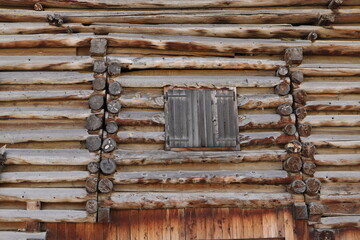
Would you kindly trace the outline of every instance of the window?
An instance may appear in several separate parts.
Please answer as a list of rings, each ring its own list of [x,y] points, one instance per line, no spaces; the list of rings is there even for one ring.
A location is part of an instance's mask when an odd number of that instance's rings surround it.
[[[187,148],[191,150],[204,150],[204,148],[213,148],[209,150],[239,150],[238,134],[239,135],[237,120],[238,116],[237,112],[236,95],[235,89],[189,89],[177,88],[168,90],[165,94],[165,109],[166,121],[165,125],[166,137],[166,149],[179,148]]]

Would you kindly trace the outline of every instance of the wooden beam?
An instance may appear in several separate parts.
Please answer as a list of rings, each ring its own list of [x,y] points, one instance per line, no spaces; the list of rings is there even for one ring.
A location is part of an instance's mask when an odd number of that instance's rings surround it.
[[[323,166],[321,165],[328,166],[355,166],[360,164],[360,155],[358,154],[317,154],[319,155],[314,155],[314,162],[318,165]]]
[[[278,162],[290,156],[283,150],[267,150],[247,151],[235,152],[221,151],[217,152],[211,151],[200,152],[202,151],[180,152],[157,150],[117,150],[113,152],[113,157],[117,164],[121,166],[126,165],[163,165],[174,164],[197,163],[230,163],[253,162],[263,161],[266,162]]]
[[[358,82],[344,82],[337,84],[333,84],[326,82],[304,82],[304,83],[300,85],[300,89],[304,90],[308,93],[315,94],[321,94],[326,93],[339,94],[352,93],[356,94],[360,93],[360,83]]]
[[[88,171],[49,171],[45,172],[37,171],[35,172],[5,172],[1,173],[0,183],[10,183],[33,182],[66,182],[81,181],[85,181],[90,175]]]
[[[7,84],[15,85],[20,84],[49,84],[53,85],[64,84],[75,84],[88,83],[94,80],[93,73],[68,72],[0,72],[0,85]]]
[[[2,187],[0,190],[0,201],[16,201],[25,202],[30,201],[51,202],[85,202],[90,199],[94,198],[94,194],[88,194],[84,188],[12,188]]]
[[[315,225],[316,228],[332,228],[351,227],[360,227],[360,216],[340,216],[336,217],[325,217],[321,218],[320,223]]]
[[[312,134],[311,136],[307,137],[301,137],[302,141],[307,142],[312,142],[316,147],[320,147],[351,148],[356,148],[360,147],[360,139],[358,135],[340,135],[320,134]]]
[[[309,115],[304,119],[299,121],[299,123],[304,124],[309,124],[314,127],[353,127],[360,126],[360,115]],[[360,108],[360,103],[359,106]]]
[[[45,130],[41,129],[39,130],[29,130],[7,131],[0,131],[0,143],[6,143],[11,144],[29,142],[42,142],[63,141],[82,141],[86,139],[89,135],[86,129],[70,129],[72,130],[64,129],[57,129]]]
[[[0,209],[0,222],[20,222],[29,221],[52,222],[95,222],[94,216],[88,215],[86,211],[72,210],[36,210],[28,211],[26,210]]]
[[[155,94],[139,92],[137,93],[127,93],[121,94],[120,98],[118,100],[123,107],[136,108],[148,108],[163,109],[164,107],[164,95],[160,94]]]
[[[281,170],[251,171],[234,171],[222,170],[220,171],[168,171],[134,172],[118,172],[114,174],[113,182],[117,184],[194,184],[198,183],[221,184],[233,184],[237,183],[260,184],[288,184],[293,180],[286,171]]]
[[[274,108],[284,103],[288,103],[291,105],[293,102],[292,95],[280,96],[276,94],[239,94],[237,101],[238,105],[240,109],[255,109],[270,108]]]
[[[319,179],[322,182],[335,182],[354,183],[358,183],[360,180],[360,172],[358,171],[330,171],[322,172],[324,171],[319,171],[314,174],[314,177]]]
[[[360,74],[360,69],[358,65],[356,64],[302,64],[299,66],[291,68],[291,71],[301,71],[306,76],[332,76],[330,77],[339,76],[359,76]]]
[[[89,109],[61,108],[39,107],[0,107],[0,119],[81,119],[85,120],[86,118],[90,116],[91,112]],[[51,95],[51,93],[48,94]],[[0,96],[1,99],[1,93]]]
[[[18,232],[4,231],[0,231],[0,240],[10,240],[8,239],[17,240],[32,239],[45,240],[47,235],[47,232],[30,233],[26,232],[22,232],[16,231]]]
[[[45,100],[74,100],[89,99],[93,91],[91,90],[48,90],[44,91],[1,91],[0,94],[0,100],[1,102],[6,101],[12,101]]]
[[[270,208],[278,206],[290,206],[293,202],[292,195],[288,193],[219,193],[215,192],[209,193],[205,192],[201,193],[157,193],[149,192],[147,193],[112,193],[110,197],[102,203],[102,205],[117,209],[141,209],[178,208],[201,207],[227,207],[250,208]]]
[[[287,125],[288,124],[295,123],[295,116],[296,115],[292,114],[289,116],[281,116],[277,114],[248,114],[244,115],[239,115],[238,120],[240,130],[241,129],[264,129],[268,128],[277,129],[281,129]]]
[[[309,111],[360,111],[360,106],[359,101],[353,100],[339,101],[335,101],[329,100],[331,101],[307,101],[305,108]]]

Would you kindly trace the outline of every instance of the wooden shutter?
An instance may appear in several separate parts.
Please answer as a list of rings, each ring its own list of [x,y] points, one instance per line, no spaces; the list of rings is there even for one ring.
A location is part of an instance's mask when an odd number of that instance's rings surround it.
[[[237,104],[236,103],[235,92],[231,90],[194,89],[193,89],[170,89],[166,94],[166,103],[165,107],[166,117],[166,149],[175,148],[197,148],[220,147],[232,147],[234,148],[238,146]]]

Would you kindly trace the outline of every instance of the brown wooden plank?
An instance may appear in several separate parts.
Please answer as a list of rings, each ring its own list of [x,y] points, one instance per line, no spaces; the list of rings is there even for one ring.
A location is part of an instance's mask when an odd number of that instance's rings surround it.
[[[155,210],[154,215],[154,221],[155,235],[155,239],[164,240],[169,240],[167,239],[163,239],[163,234],[166,224],[166,209],[157,209],[159,210]]]
[[[278,221],[276,213],[274,209],[263,209],[262,215],[263,227],[263,237],[266,238],[272,238],[279,237],[278,226]]]
[[[249,209],[243,209],[243,237],[246,238],[252,238],[254,237],[253,228],[253,220],[251,214],[251,210]]]
[[[95,224],[91,223],[86,223],[85,228],[85,239],[88,240],[95,240],[95,235],[94,237],[95,230],[94,232],[95,228]]]
[[[185,210],[185,227],[186,234],[185,236],[187,240],[193,240],[198,239],[197,236],[197,230],[196,232],[197,226],[196,211],[197,210],[192,208],[188,208],[186,209]],[[178,237],[177,239],[179,239]]]
[[[229,208],[229,223],[231,231],[231,236],[234,240],[235,239],[239,238],[238,233],[239,231],[237,223],[237,218],[239,218],[239,208]]]
[[[309,221],[305,220],[298,220],[294,221],[294,224],[296,239],[300,240],[303,239],[307,239],[308,235],[308,231],[307,222]]]
[[[196,235],[198,239],[206,239],[207,228],[206,221],[206,216],[205,212],[207,211],[207,208],[197,208],[195,209],[196,217]]]
[[[156,233],[158,230],[158,225],[161,223],[156,222],[155,216],[155,212],[160,210],[156,209],[154,210],[146,210],[144,211],[148,211],[148,236],[149,240],[153,239],[157,239],[156,237]]]
[[[73,236],[76,236],[76,223],[67,223],[67,240],[72,240]],[[103,238],[98,238],[99,240],[103,240]],[[100,233],[103,234],[103,232]]]
[[[230,217],[229,208],[221,208],[221,217],[222,223],[223,235],[223,239],[231,239],[233,238],[232,233],[233,229],[231,227],[231,221]]]
[[[47,230],[47,240],[57,240],[57,225],[58,227],[57,223],[46,223],[45,226]]]
[[[117,212],[118,216],[118,220],[114,223],[117,224],[117,239],[125,240],[128,239],[130,240],[130,224],[129,220],[130,210],[121,210]],[[114,222],[113,220],[112,222]]]
[[[86,240],[85,235],[85,229],[86,223],[77,223],[76,226],[76,230],[75,239],[80,240]]]
[[[93,231],[94,236],[94,240],[103,240],[103,232],[104,224],[102,223],[95,223],[94,226],[94,233]],[[69,234],[69,236],[73,236],[71,235]],[[70,238],[67,240],[71,240]],[[69,230],[68,231],[69,233]]]
[[[285,208],[277,208],[276,211],[277,221],[278,229],[278,233],[279,237],[285,237],[285,229],[284,218],[284,214]]]
[[[139,233],[140,229],[140,225],[139,212],[141,210],[130,210],[129,225],[130,223],[130,236],[131,240],[140,240],[140,236]]]
[[[213,211],[213,217],[214,235],[214,239],[222,239],[223,237],[222,220],[222,215],[221,208],[214,208]]]
[[[254,238],[262,238],[263,236],[263,223],[262,219],[263,209],[253,209],[249,211],[251,211],[251,215],[253,223],[253,234]]]
[[[205,239],[213,239],[214,237],[214,233],[213,216],[213,209],[211,208],[204,208],[204,210],[203,214],[204,214],[206,230]]]
[[[62,239],[66,240],[67,238],[67,230],[66,223],[57,223],[57,239],[60,239],[58,240]]]
[[[286,208],[284,211],[284,215],[285,239],[288,240],[295,240],[297,239],[294,232],[294,220],[292,214],[292,212],[290,208]]]

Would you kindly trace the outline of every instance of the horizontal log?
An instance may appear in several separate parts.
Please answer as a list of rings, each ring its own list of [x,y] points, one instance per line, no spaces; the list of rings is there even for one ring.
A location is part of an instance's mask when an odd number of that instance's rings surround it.
[[[329,197],[329,198],[338,196],[342,197],[340,196],[348,195],[349,198],[351,194],[352,195],[356,195],[360,196],[360,185],[357,183],[323,183],[322,186],[320,199],[324,198]]]
[[[360,147],[360,139],[359,135],[343,135],[317,134],[312,134],[311,136],[307,137],[301,137],[302,141],[305,142],[309,142],[313,143],[316,147],[325,147],[346,148],[356,148]]]
[[[360,227],[360,216],[342,216],[338,217],[325,217],[321,218],[320,223],[315,225],[316,228],[334,228],[353,227]]]
[[[91,90],[47,90],[45,91],[1,91],[0,94],[0,101],[19,101],[40,100],[74,100],[89,99],[91,95],[94,92]]]
[[[117,150],[113,152],[113,158],[116,162],[117,165],[163,165],[174,164],[197,163],[230,163],[253,162],[263,161],[264,162],[280,162],[290,156],[284,150],[270,150],[248,151],[235,152],[229,151],[217,151],[219,152],[210,151],[200,152],[202,151],[180,152],[157,150],[136,151],[134,150]]]
[[[321,154],[317,155],[314,155],[314,157],[316,165],[333,166],[355,166],[360,164],[360,154]]]
[[[99,158],[95,153],[91,153],[87,150],[77,149],[18,149],[10,148],[6,150],[6,164],[13,165],[67,165],[86,165],[94,161],[98,162]]]
[[[107,121],[115,121],[118,125],[133,126],[137,126],[135,125],[141,126],[162,125],[166,124],[165,123],[165,117],[164,112],[142,111],[121,111],[116,118],[108,118]]]
[[[360,102],[355,100],[351,100],[347,101],[307,101],[306,105],[305,107],[307,111],[360,111]]]
[[[0,58],[0,70],[5,71],[29,71],[29,70],[33,71],[38,70],[36,71],[43,70],[65,71],[74,70],[90,70],[93,65],[93,59],[89,57],[75,56],[77,57],[63,56],[6,56],[6,58]],[[3,74],[2,72],[0,76]]]
[[[360,126],[360,115],[308,115],[303,119],[299,121],[299,123],[304,124],[309,124],[314,127],[351,127]]]
[[[53,202],[85,202],[97,196],[91,195],[86,192],[85,188],[81,189],[75,188],[0,188],[0,201],[19,201],[23,202],[30,201]]]
[[[88,215],[86,211],[74,210],[32,210],[4,209],[0,209],[0,222],[27,222],[31,221],[48,222],[95,222],[95,215]]]
[[[269,128],[280,129],[284,127],[288,124],[295,123],[295,116],[296,115],[292,114],[289,116],[281,116],[277,114],[249,114],[245,115],[239,115],[238,120],[240,130],[241,129],[257,129],[255,128],[264,129]]]
[[[323,216],[353,216],[360,215],[360,203],[340,203],[342,204],[336,203],[330,203],[326,204],[323,204],[324,210]]]
[[[0,72],[0,85],[5,84],[30,84],[28,85],[37,84],[57,84],[55,85],[62,84],[75,84],[88,83],[94,80],[93,73],[68,72]]]
[[[148,209],[171,208],[182,208],[205,207],[227,207],[250,208],[271,208],[279,206],[290,206],[293,202],[292,195],[288,193],[229,193],[218,193],[214,192],[210,193],[205,192],[203,193],[155,193],[149,192],[147,193],[114,193],[106,200],[102,204],[102,205],[117,209]]]
[[[293,26],[289,24],[272,24],[250,25],[228,24],[183,24],[179,25],[169,24],[137,24],[115,23],[96,23],[89,25],[85,25],[76,23],[64,24],[60,26],[49,25],[48,23],[36,22],[27,23],[23,22],[19,23],[15,22],[11,23],[0,23],[0,35],[30,34],[39,34],[50,33],[55,34],[68,33],[69,30],[75,33],[124,33],[141,34],[164,35],[193,36],[219,37],[230,38],[297,38],[306,39],[311,31],[317,34],[317,40],[322,39],[356,39],[360,38],[360,26],[333,26],[330,28],[319,26],[311,26],[307,25],[299,26]]]
[[[120,98],[118,100],[123,107],[136,108],[148,108],[163,109],[164,107],[164,95],[160,94],[144,93],[137,92],[139,93],[127,93],[121,94]]]
[[[113,181],[116,184],[194,184],[198,183],[221,184],[233,184],[237,183],[258,184],[286,184],[291,183],[292,179],[287,172],[282,170],[262,171],[231,171],[224,170],[220,171],[165,171],[143,172],[118,172],[114,174]]]
[[[289,13],[288,9],[249,10],[214,10],[210,11],[204,10],[193,10],[195,11],[182,10],[162,11],[152,10],[149,15],[149,11],[132,11],[131,14],[127,11],[39,11],[11,9],[5,9],[0,12],[0,18],[5,22],[48,22],[47,15],[52,15],[57,14],[62,18],[65,23],[83,23],[87,24],[103,22],[108,23],[119,23],[164,24],[179,24],[184,23],[188,24],[209,23],[214,24],[218,23],[221,24],[225,23],[232,24],[266,24],[270,23],[275,24],[312,24],[317,23],[320,15],[330,15],[334,13],[329,9],[292,9]],[[356,23],[358,18],[359,13],[358,9],[339,9],[336,14],[335,23]]]
[[[335,84],[334,84],[330,82],[305,82],[300,85],[300,89],[305,90],[309,95],[309,93],[314,94],[321,94],[326,93],[339,94],[352,93],[356,94],[360,93],[360,82],[343,82]]]
[[[360,74],[360,69],[358,65],[356,64],[302,64],[294,68],[293,66],[291,69],[293,71],[300,71],[306,76],[332,76],[330,77],[339,76],[359,76]]]
[[[354,183],[358,183],[360,180],[360,172],[358,171],[330,171],[322,172],[324,171],[319,171],[314,174],[314,177],[318,179],[323,182],[335,182]]]
[[[81,119],[85,119],[90,116],[91,112],[89,109],[61,108],[39,107],[0,107],[0,119]],[[45,92],[50,94],[51,96],[51,92]],[[0,95],[1,98],[1,92]]]
[[[10,239],[15,240],[34,239],[45,240],[47,235],[47,232],[37,232],[31,233],[33,232],[22,232],[16,231],[18,232],[4,231],[0,231],[0,240],[6,240]]]
[[[336,203],[339,205],[339,203],[358,203],[360,200],[360,194],[356,194],[340,195],[325,195],[321,194],[320,196],[320,200],[323,204]]]
[[[6,143],[11,144],[29,142],[41,142],[64,141],[80,141],[85,140],[89,135],[86,129],[50,129],[44,130],[28,130],[6,131],[0,131],[0,143]]]
[[[88,171],[48,171],[46,172],[5,172],[1,173],[0,183],[18,183],[27,182],[25,183],[34,182],[40,183],[43,182],[66,182],[81,181],[85,181],[90,175]]]
[[[305,0],[301,1],[297,0],[288,0],[279,2],[271,0],[254,1],[246,0],[237,0],[229,2],[224,2],[213,0],[206,0],[196,1],[184,0],[180,2],[174,0],[170,1],[160,0],[153,1],[145,0],[134,0],[130,2],[122,0],[123,1],[109,0],[100,0],[96,1],[86,0],[81,1],[77,0],[71,2],[64,0],[44,0],[40,3],[45,7],[66,8],[95,8],[99,9],[103,8],[126,9],[139,9],[146,8],[150,9],[175,8],[217,8],[240,7],[260,7],[299,6],[327,6],[329,0]],[[1,0],[0,5],[11,6],[21,6],[32,7],[38,1],[34,0],[14,1],[10,1]],[[356,0],[352,0],[348,1],[345,1],[342,5],[346,6],[357,5]]]
[[[239,93],[237,99],[238,105],[240,109],[254,109],[273,108],[277,107],[283,103],[287,103],[292,104],[293,102],[292,95],[280,96],[276,94],[243,94]]]
[[[289,141],[297,139],[296,136],[289,136],[280,132],[251,132],[247,133],[240,133],[240,146],[265,145],[280,145],[288,143]],[[130,131],[119,131],[116,136],[113,136],[117,143],[165,143],[165,132],[152,132]]]
[[[120,76],[113,79],[120,83],[122,87],[163,87],[167,86],[190,87],[246,87],[273,87],[280,83],[280,78],[276,77],[268,76]]]

